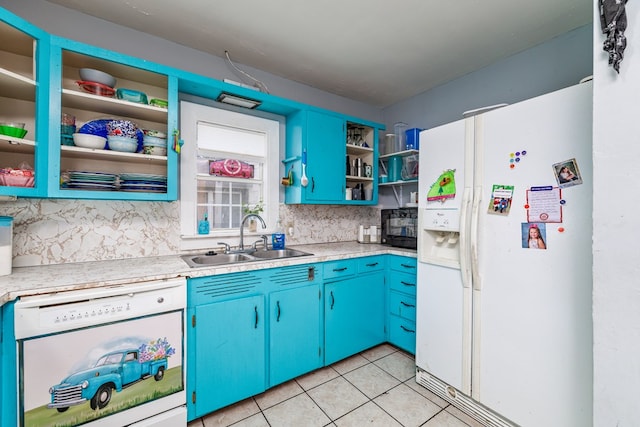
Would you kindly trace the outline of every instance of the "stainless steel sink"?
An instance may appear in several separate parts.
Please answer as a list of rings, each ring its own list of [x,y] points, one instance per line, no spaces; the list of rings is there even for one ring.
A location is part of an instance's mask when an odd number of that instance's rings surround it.
[[[182,259],[191,267],[199,267],[212,266],[245,262],[255,260],[250,255],[239,253],[235,253],[231,254],[200,255],[191,255],[183,256]]]
[[[313,254],[297,250],[291,249],[284,249],[280,250],[273,249],[269,250],[258,250],[252,253],[251,256],[261,259],[277,259],[313,255]]]
[[[259,250],[248,253],[211,254],[185,255],[181,257],[190,267],[195,268],[233,264],[266,260],[281,259],[304,256],[310,256],[314,254],[292,249],[272,250]]]

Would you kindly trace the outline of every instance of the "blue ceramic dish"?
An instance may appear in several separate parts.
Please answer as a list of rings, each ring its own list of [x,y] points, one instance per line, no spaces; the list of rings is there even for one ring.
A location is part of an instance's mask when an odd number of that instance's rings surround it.
[[[96,135],[101,136],[105,138],[108,136],[107,123],[112,121],[114,119],[98,119],[85,123],[78,131],[78,133],[84,133]],[[139,129],[137,129],[136,134],[138,145],[136,152],[142,151],[143,146],[143,140],[144,136],[143,132]]]

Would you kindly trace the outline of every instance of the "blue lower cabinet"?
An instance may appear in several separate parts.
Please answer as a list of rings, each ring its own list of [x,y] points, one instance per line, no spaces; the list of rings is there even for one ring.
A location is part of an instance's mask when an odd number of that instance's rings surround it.
[[[401,317],[394,316],[390,316],[389,327],[389,342],[402,349],[412,354],[415,354],[416,340],[416,327],[415,322]]]
[[[2,329],[0,332],[0,426],[14,426],[18,425],[18,399],[19,399],[17,382],[18,369],[17,362],[16,343],[14,329],[14,301],[2,305],[4,306],[0,307],[0,326]]]
[[[188,367],[188,419],[191,420],[264,391],[266,387],[265,326],[264,295],[254,295],[220,302],[197,306],[189,310],[189,327],[192,331],[189,346],[191,352],[188,356],[191,362]]]
[[[269,386],[273,386],[309,372],[322,366],[322,360],[320,326],[320,287],[316,285],[310,285],[271,293],[269,297],[269,367]]]
[[[373,273],[325,284],[325,365],[328,365],[386,341],[385,336],[385,276],[384,271]]]
[[[415,354],[416,338],[416,297],[417,279],[416,275],[417,259],[393,255],[389,257],[387,264],[388,268],[387,276],[388,278],[388,339],[390,343],[408,352]]]

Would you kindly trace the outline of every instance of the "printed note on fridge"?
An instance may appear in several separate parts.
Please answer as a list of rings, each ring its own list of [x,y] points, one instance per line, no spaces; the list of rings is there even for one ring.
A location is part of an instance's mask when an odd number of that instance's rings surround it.
[[[561,190],[559,187],[545,186],[533,187],[527,190],[527,222],[537,222],[558,223],[562,222]]]

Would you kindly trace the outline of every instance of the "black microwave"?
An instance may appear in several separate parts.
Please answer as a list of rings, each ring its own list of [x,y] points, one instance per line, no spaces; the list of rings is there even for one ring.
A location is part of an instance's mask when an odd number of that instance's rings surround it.
[[[406,207],[408,208],[384,209],[381,210],[381,243],[387,245],[404,248],[417,249],[418,207]]]

